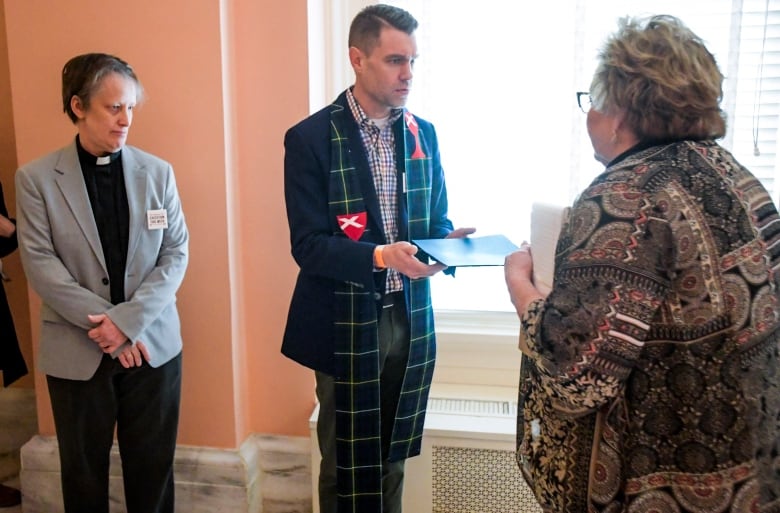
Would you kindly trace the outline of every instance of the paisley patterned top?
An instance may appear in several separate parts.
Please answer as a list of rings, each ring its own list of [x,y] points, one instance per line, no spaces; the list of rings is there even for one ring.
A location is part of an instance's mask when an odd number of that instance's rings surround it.
[[[548,298],[531,303],[521,322],[530,349],[522,364],[518,426],[518,462],[544,510],[565,513],[628,513],[780,512],[780,314],[779,309],[780,219],[771,198],[755,177],[715,142],[680,141],[632,151],[613,162],[576,200],[557,244],[554,288]]]

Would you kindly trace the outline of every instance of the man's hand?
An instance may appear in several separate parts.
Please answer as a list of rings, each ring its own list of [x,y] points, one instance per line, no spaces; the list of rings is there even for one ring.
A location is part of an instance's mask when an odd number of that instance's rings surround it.
[[[423,263],[414,256],[419,251],[417,247],[405,241],[400,241],[382,247],[382,259],[386,267],[394,269],[412,279],[429,277],[443,270],[448,266],[437,262],[432,264]],[[445,238],[463,238],[475,232],[476,228],[459,228],[449,233]]]
[[[446,268],[443,264],[438,263],[430,264],[423,263],[414,256],[419,251],[417,247],[405,241],[401,241],[386,245],[382,248],[382,258],[386,267],[394,269],[407,276],[413,279],[429,277]]]
[[[87,316],[89,321],[97,326],[88,331],[89,338],[99,345],[103,352],[110,354],[118,349],[129,339],[113,322],[106,314],[91,314]]]
[[[458,228],[449,233],[445,238],[463,238],[476,232],[476,227],[467,227],[465,228]]]

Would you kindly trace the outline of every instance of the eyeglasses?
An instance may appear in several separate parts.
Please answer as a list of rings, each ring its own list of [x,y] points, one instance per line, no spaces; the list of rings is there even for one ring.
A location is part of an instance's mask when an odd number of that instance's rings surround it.
[[[591,102],[590,92],[576,92],[577,99],[577,103],[579,107],[582,112],[587,114],[591,108],[592,103]]]

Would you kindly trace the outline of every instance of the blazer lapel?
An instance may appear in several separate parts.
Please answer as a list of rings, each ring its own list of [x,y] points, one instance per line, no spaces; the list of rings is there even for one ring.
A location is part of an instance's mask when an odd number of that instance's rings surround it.
[[[408,218],[407,197],[405,189],[406,173],[405,174],[406,160],[406,156],[411,154],[406,136],[405,116],[407,111],[406,109],[393,127],[395,138],[396,164],[397,173],[398,219],[399,240],[409,240],[408,233]]]
[[[370,167],[358,125],[352,114],[346,98],[346,93],[342,93],[336,102],[344,108],[340,113],[341,125],[346,133],[350,151],[351,165],[356,168],[360,186],[367,212],[368,223],[373,226],[372,230],[380,235],[373,240],[386,242],[378,199]]]
[[[62,150],[60,158],[55,167],[55,180],[69,208],[82,231],[91,249],[100,263],[103,270],[107,273],[107,268],[105,263],[103,251],[81,168],[78,158],[75,142]]]
[[[127,265],[128,269],[139,242],[140,236],[145,228],[146,216],[145,212],[147,191],[147,174],[142,172],[143,166],[138,160],[131,148],[125,147],[121,154],[129,211],[129,223],[127,257]]]

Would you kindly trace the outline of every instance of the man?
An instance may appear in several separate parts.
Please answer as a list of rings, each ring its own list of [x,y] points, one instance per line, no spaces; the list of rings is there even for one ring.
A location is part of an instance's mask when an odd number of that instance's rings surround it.
[[[355,73],[355,85],[342,93],[335,102],[290,129],[285,136],[285,193],[293,256],[300,267],[281,352],[315,371],[319,404],[318,437],[322,458],[319,485],[320,511],[401,512],[404,459],[419,454],[426,402],[435,358],[435,345],[428,277],[445,268],[440,263],[428,264],[409,240],[429,238],[463,237],[475,231],[470,228],[454,230],[447,216],[447,198],[434,126],[403,109],[410,89],[417,49],[414,33],[418,22],[403,9],[380,4],[367,7],[352,20],[349,37],[349,58]]]

